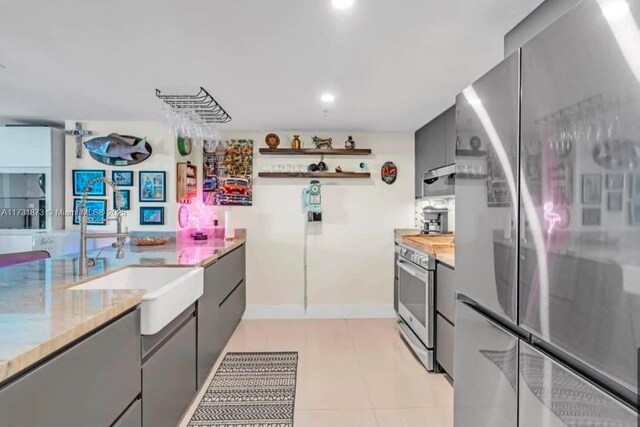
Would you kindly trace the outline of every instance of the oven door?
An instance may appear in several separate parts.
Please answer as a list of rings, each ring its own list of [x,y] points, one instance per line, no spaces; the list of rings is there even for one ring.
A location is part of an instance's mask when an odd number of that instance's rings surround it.
[[[428,349],[433,349],[434,334],[433,329],[434,315],[433,272],[422,268],[403,258],[399,258],[397,262],[398,270],[398,292],[399,302],[398,313],[402,318]]]

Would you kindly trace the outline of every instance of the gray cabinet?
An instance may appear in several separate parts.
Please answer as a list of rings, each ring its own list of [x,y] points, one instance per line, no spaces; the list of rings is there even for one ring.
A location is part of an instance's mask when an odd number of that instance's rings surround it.
[[[456,138],[455,122],[456,114],[456,110],[455,105],[446,110],[444,114],[444,135],[445,157],[444,165],[455,164]]]
[[[444,112],[421,128],[415,134],[415,197],[418,198],[422,197],[422,181],[424,172],[444,166],[455,163],[455,149],[456,145],[455,126],[455,106],[452,106]]]
[[[454,333],[455,329],[453,325],[438,313],[436,316],[436,335],[437,339],[436,344],[436,361],[451,378],[454,378],[453,364],[454,362]]]
[[[451,323],[454,324],[455,304],[455,271],[442,263],[438,262],[436,268],[436,310]]]
[[[445,165],[445,147],[444,143],[446,130],[445,131],[444,113],[434,119],[430,124],[429,139],[425,151],[426,160],[425,161],[426,168],[423,172],[440,167]]]
[[[160,347],[156,349],[144,363],[142,367],[142,385],[143,389],[142,412],[143,427],[175,427],[188,407],[196,392],[196,318],[192,314]]]
[[[142,404],[141,399],[136,399],[120,418],[112,427],[142,427]]]
[[[451,268],[439,262],[436,264],[436,309],[437,313],[436,318],[436,361],[449,376],[453,378],[454,339],[455,299],[455,271]]]
[[[209,372],[224,348],[240,320],[246,307],[245,258],[245,249],[244,244],[204,269],[204,292],[197,304],[198,344],[197,381],[199,389],[203,384]]]
[[[426,150],[429,139],[429,134],[430,124],[427,124],[415,132],[415,150],[414,154],[415,164],[415,198],[422,198],[422,180],[423,172],[427,171],[427,159]]]
[[[38,427],[63,426],[68,427],[111,426],[139,395],[141,390],[140,366],[141,362],[139,310],[135,310],[113,322],[0,389],[0,425],[4,427]]]

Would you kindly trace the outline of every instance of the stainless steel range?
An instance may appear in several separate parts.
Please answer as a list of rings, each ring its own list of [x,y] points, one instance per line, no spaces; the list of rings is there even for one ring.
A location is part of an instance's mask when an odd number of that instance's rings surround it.
[[[434,330],[435,318],[434,285],[435,256],[424,253],[401,244],[396,249],[398,256],[397,260],[398,274],[398,326],[401,334],[428,371],[434,371]]]

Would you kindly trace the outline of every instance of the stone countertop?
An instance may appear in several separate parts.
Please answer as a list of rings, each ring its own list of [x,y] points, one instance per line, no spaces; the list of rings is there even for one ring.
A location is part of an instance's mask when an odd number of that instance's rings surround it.
[[[237,240],[229,241],[214,239],[197,243],[189,239],[181,239],[161,246],[141,247],[126,245],[124,259],[115,259],[115,248],[105,248],[98,258],[96,266],[90,269],[89,278],[79,278],[77,256],[66,256],[0,268],[0,379],[1,383],[116,317],[138,305],[142,299],[144,290],[70,290],[69,288],[93,278],[111,273],[129,266],[205,266],[214,262],[220,257],[245,243],[247,238],[243,230],[237,230]],[[99,250],[89,251],[89,256],[97,257]]]
[[[437,254],[436,256],[436,260],[451,267],[455,269],[455,255],[456,254],[453,253],[449,254]]]

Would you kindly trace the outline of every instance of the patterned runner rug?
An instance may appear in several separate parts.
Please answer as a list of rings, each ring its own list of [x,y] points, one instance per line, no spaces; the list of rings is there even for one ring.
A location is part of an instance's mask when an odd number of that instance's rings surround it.
[[[205,426],[220,427],[293,427],[298,352],[252,352],[250,353],[227,353],[220,365],[189,423],[188,427],[201,427]]]

